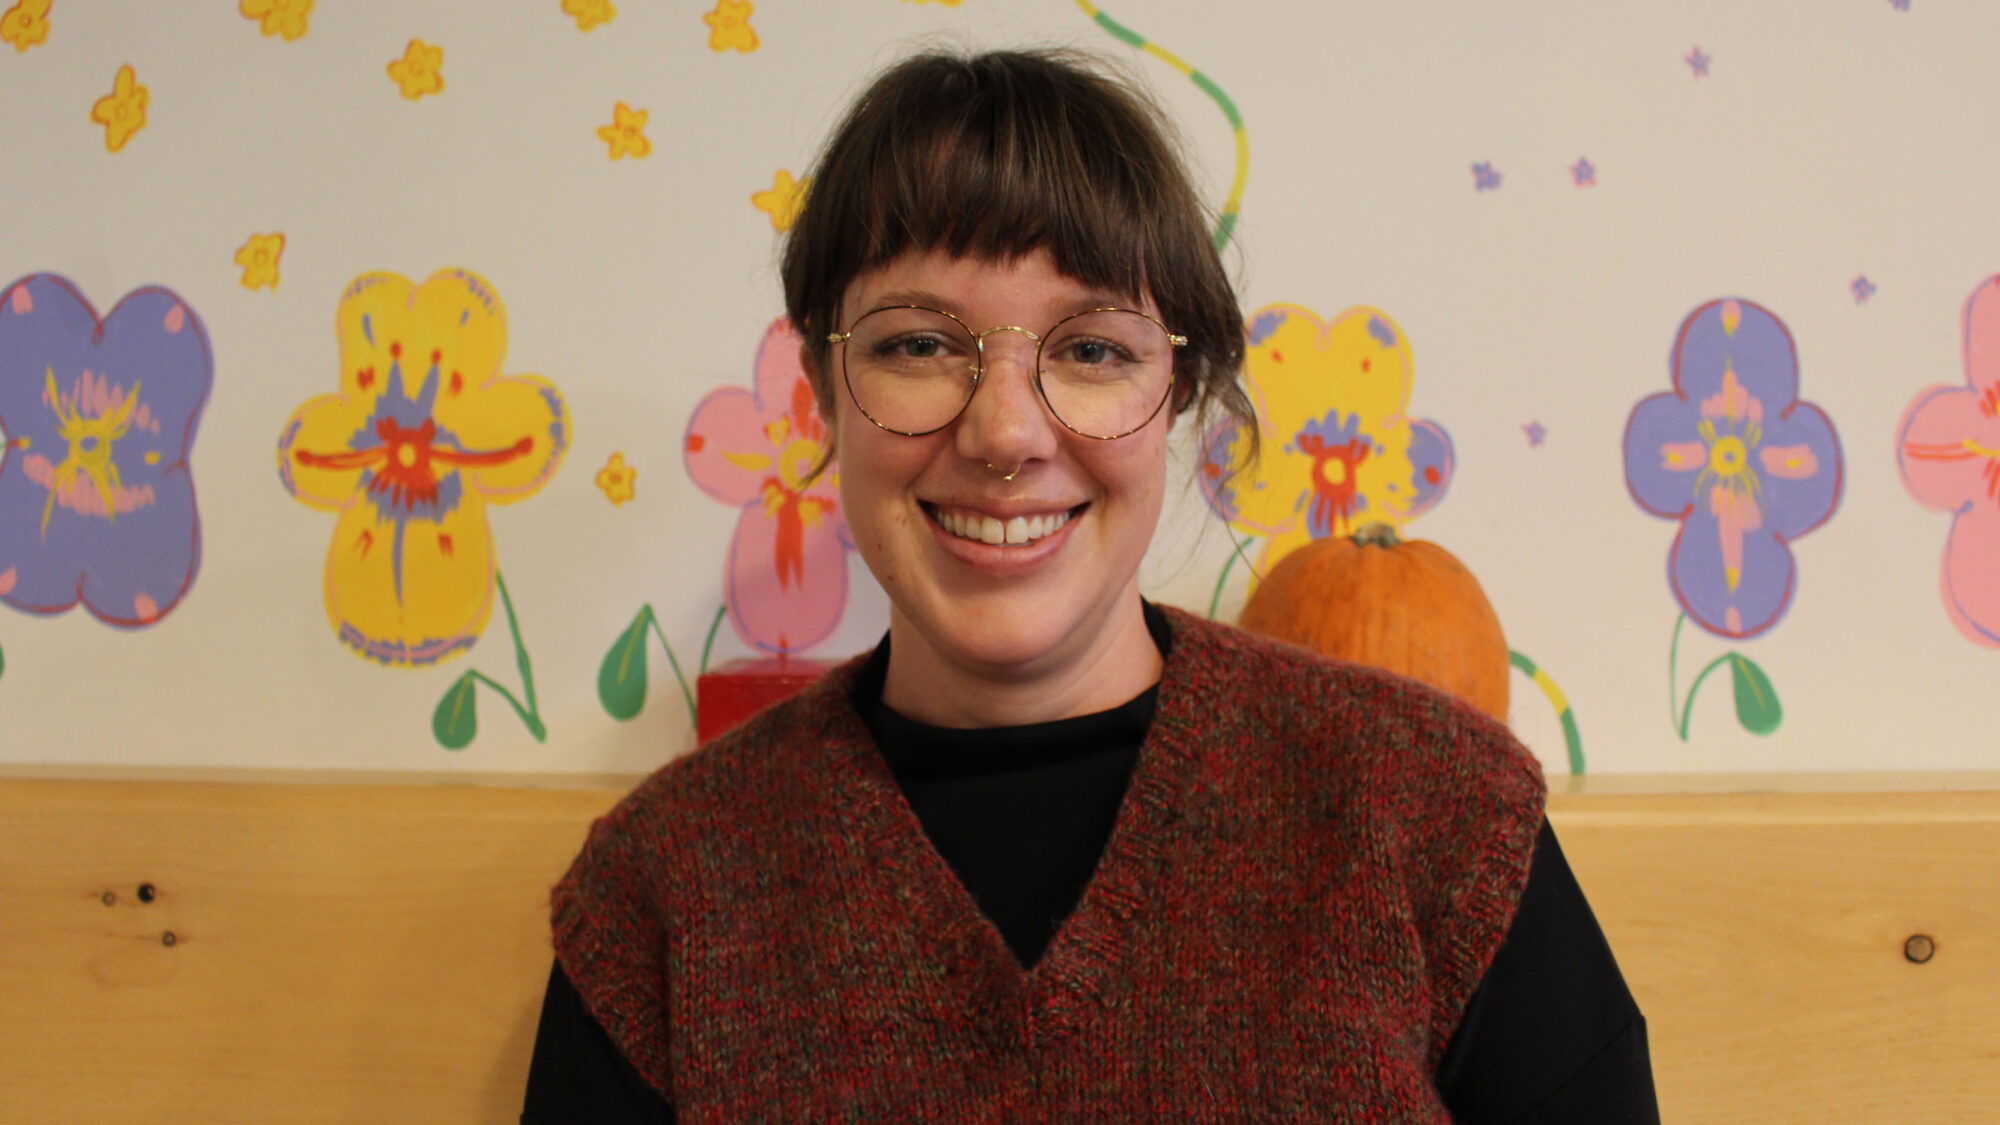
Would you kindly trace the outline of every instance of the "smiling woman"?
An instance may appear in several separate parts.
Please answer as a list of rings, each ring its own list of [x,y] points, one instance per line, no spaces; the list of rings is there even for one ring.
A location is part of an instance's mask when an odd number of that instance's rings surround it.
[[[1410,682],[1273,644],[1141,599],[1136,575],[1161,514],[1170,427],[1232,419],[1253,459],[1256,422],[1241,385],[1243,318],[1166,125],[1144,97],[1068,53],[924,55],[893,66],[862,94],[827,144],[783,257],[788,315],[839,465],[838,517],[892,604],[888,634],[873,652],[656,773],[599,823],[553,899],[556,954],[526,1096],[525,1122],[1176,1120],[1656,1122],[1642,1019],[1542,816],[1544,786],[1534,759],[1492,719]]]

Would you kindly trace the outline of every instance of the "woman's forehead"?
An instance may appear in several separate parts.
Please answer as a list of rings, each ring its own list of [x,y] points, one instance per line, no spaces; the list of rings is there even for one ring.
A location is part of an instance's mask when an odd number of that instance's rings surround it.
[[[908,250],[878,268],[861,272],[847,287],[842,308],[848,319],[871,309],[891,305],[922,305],[975,316],[985,309],[1011,310],[1015,314],[1060,317],[1093,308],[1123,307],[1151,313],[1155,310],[1149,293],[1124,293],[1115,288],[1096,285],[1060,270],[1047,248],[1037,248],[1013,257],[954,256],[942,250]]]

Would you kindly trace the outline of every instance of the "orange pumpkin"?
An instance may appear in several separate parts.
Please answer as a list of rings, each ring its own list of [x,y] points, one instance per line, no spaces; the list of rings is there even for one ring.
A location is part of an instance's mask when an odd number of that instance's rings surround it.
[[[1392,527],[1379,523],[1363,526],[1353,538],[1318,539],[1285,555],[1264,577],[1243,608],[1238,624],[1245,629],[1341,659],[1383,668],[1457,695],[1503,722],[1507,721],[1510,678],[1509,649],[1496,614],[1472,573],[1446,550],[1429,541],[1400,541]]]

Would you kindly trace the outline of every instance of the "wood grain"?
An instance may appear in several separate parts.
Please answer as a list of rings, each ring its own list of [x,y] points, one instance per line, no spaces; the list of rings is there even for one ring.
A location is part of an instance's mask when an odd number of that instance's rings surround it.
[[[306,779],[156,773],[144,779],[55,777],[0,777],[0,1084],[9,1116],[79,1122],[471,1123],[515,1120],[547,962],[546,895],[595,817],[631,779],[566,789],[315,775]],[[1550,814],[1648,1017],[1666,1121],[1709,1123],[1994,1122],[2000,1106],[2000,791],[1940,782],[1869,793],[1793,780],[1784,793],[1649,792],[1629,778],[1605,792],[1558,792]],[[1917,933],[1934,939],[1935,954],[1921,965],[1904,957],[1905,940]]]

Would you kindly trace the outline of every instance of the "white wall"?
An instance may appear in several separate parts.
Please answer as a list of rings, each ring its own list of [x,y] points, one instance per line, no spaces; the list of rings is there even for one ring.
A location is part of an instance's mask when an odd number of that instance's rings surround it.
[[[643,603],[688,663],[719,604],[734,513],[693,486],[678,452],[694,405],[714,388],[749,385],[753,349],[778,312],[773,224],[748,198],[804,165],[839,104],[871,70],[918,41],[1079,45],[1125,61],[1171,108],[1217,201],[1235,172],[1234,139],[1215,103],[1171,67],[1114,39],[1069,0],[757,4],[755,52],[711,51],[701,2],[621,3],[615,20],[583,34],[555,1],[320,4],[297,42],[264,36],[231,5],[54,3],[45,44],[0,50],[0,286],[36,272],[63,274],[104,313],[131,289],[165,285],[201,318],[214,348],[214,382],[191,456],[203,555],[189,594],[154,626],[114,630],[81,608],[55,616],[0,608],[0,761],[531,771],[644,770],[690,744],[692,729],[655,640],[647,709],[629,724],[610,719],[596,696],[600,660]],[[1988,92],[2000,7],[1891,0],[1325,4],[1127,0],[1106,11],[1206,73],[1240,108],[1251,146],[1248,187],[1231,257],[1249,308],[1287,301],[1329,317],[1355,305],[1383,309],[1405,330],[1416,365],[1410,410],[1450,432],[1457,468],[1444,501],[1405,530],[1445,544],[1480,575],[1514,646],[1550,672],[1574,705],[1591,771],[1995,768],[1990,715],[2000,656],[1951,627],[1937,578],[1949,517],[1920,509],[1897,476],[1895,425],[1923,387],[1962,382],[1961,313],[1974,286],[2000,270],[1992,150],[2000,109]],[[431,736],[432,707],[468,667],[520,690],[504,616],[496,612],[472,653],[432,668],[392,670],[354,656],[328,628],[322,581],[334,516],[294,501],[273,472],[281,426],[340,375],[334,316],[347,281],[383,269],[417,280],[455,266],[483,275],[506,303],[506,374],[541,374],[562,389],[574,430],[565,465],[536,497],[491,512],[496,551],[532,658],[546,743],[482,688],[478,739],[449,754]],[[1781,317],[1797,341],[1804,396],[1832,416],[1844,449],[1844,494],[1831,520],[1794,544],[1800,577],[1781,623],[1736,646],[1689,627],[1678,682],[1730,647],[1757,661],[1782,694],[1784,721],[1764,738],[1736,725],[1726,675],[1705,685],[1684,743],[1668,721],[1667,650],[1678,610],[1664,575],[1674,525],[1641,512],[1625,488],[1620,438],[1635,403],[1670,386],[1669,351],[1684,315],[1720,296],[1757,302]],[[1177,493],[1142,579],[1157,599],[1205,609],[1230,547],[1196,489]],[[150,90],[147,126],[114,154],[89,113],[125,63]],[[856,561],[846,619],[814,656],[860,651],[885,627],[885,601]],[[410,102],[384,72],[412,37],[445,47],[444,92]],[[1562,733],[1540,692],[1516,678],[1515,727],[1555,769],[1566,769]],[[617,100],[649,110],[650,157],[612,161],[596,133]],[[249,234],[286,234],[278,289],[246,290],[232,257]],[[614,508],[591,479],[614,450],[638,469],[636,501]],[[1503,174],[1498,190],[1475,191],[1475,161]],[[1221,601],[1228,616],[1245,596],[1239,568]],[[746,654],[725,625],[715,660]],[[1700,78],[1683,58],[1697,46],[1714,60]],[[1597,168],[1594,187],[1572,183],[1579,157]],[[1879,289],[1862,304],[1848,286],[1864,273]]]

